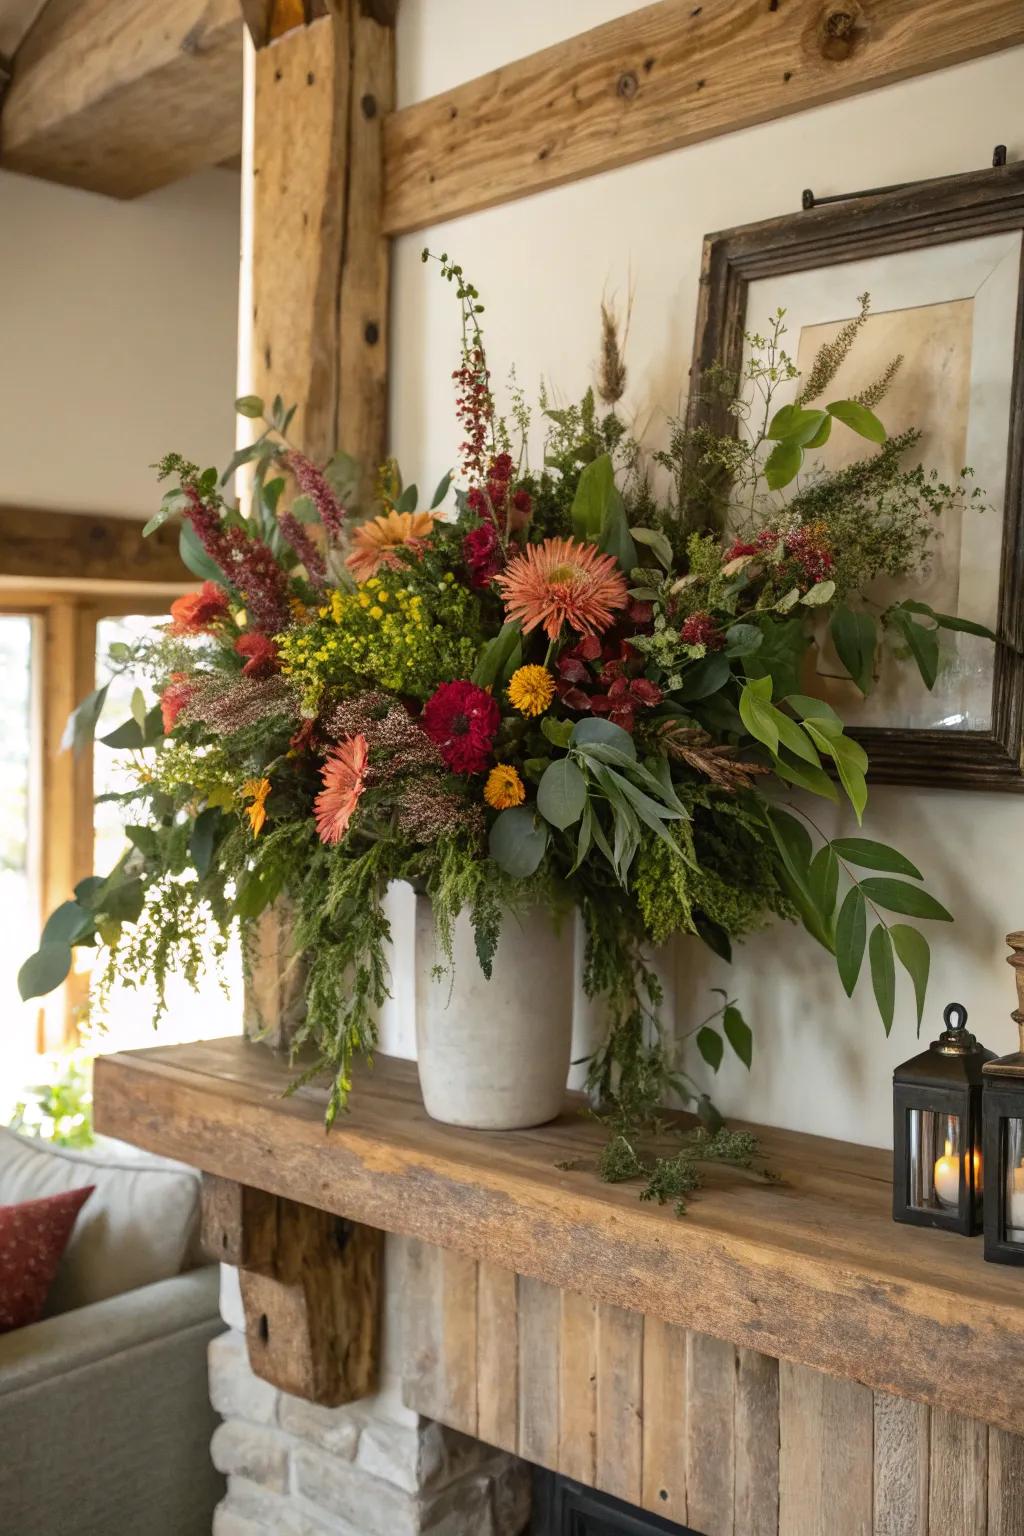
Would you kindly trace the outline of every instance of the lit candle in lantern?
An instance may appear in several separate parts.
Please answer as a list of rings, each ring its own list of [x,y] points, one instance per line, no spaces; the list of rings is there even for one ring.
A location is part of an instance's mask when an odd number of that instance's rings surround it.
[[[1024,1243],[1024,1164],[1012,1169],[1012,1187],[1010,1195],[1006,1237],[1008,1241]]]
[[[948,1208],[956,1208],[959,1204],[960,1180],[960,1156],[953,1153],[952,1142],[946,1138],[944,1155],[936,1161],[933,1173],[935,1192],[940,1203]],[[1024,1186],[1022,1186],[1022,1218],[1024,1218]]]

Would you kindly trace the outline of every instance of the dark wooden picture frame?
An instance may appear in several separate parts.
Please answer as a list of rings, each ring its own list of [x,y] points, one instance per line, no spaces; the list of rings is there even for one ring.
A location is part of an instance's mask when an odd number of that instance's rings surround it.
[[[701,377],[714,362],[738,371],[742,363],[748,287],[751,282],[870,257],[942,245],[982,236],[1024,229],[1024,162],[858,197],[709,235],[704,242],[691,381],[690,425],[707,424],[723,434],[736,434],[737,420],[723,407],[701,398]],[[1024,251],[1017,298],[997,626],[992,692],[992,723],[989,730],[919,729],[868,727],[850,731],[868,751],[873,782],[1024,791],[1024,435]]]

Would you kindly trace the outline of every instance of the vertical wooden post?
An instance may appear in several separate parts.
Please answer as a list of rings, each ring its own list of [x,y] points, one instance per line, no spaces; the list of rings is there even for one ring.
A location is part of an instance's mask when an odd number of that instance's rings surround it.
[[[386,450],[387,343],[390,243],[382,232],[382,121],[394,102],[394,16],[397,0],[334,0],[330,12],[254,50],[248,41],[243,149],[243,254],[239,393],[281,398],[299,406],[290,436],[308,456],[323,459],[340,447],[360,461],[368,487]]]
[[[382,122],[394,104],[394,0],[318,0],[305,6],[248,0],[242,171],[242,220],[238,392],[298,406],[289,437],[307,456],[322,462],[340,447],[361,464],[361,504],[367,505],[386,449],[388,306],[391,243],[382,232],[383,175]],[[286,911],[272,910],[259,920],[249,942],[246,1030],[279,1047],[287,1047],[302,1016],[303,966],[292,957]],[[240,435],[253,425],[240,418]]]

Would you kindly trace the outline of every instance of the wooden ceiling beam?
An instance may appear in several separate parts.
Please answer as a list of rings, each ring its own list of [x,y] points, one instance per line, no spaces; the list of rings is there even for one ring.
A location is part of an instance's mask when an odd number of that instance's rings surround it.
[[[0,122],[0,167],[121,198],[134,197],[237,154],[241,141],[242,43],[243,24],[239,0],[162,0],[158,6],[133,0],[50,0],[17,52]]]
[[[31,580],[41,588],[55,580],[73,579],[77,582],[130,582],[172,587],[195,582],[179,557],[177,530],[167,524],[145,539],[141,535],[142,524],[132,519],[71,513],[32,508],[0,507],[0,583],[5,579]]]
[[[626,164],[1024,42],[1024,4],[1015,0],[861,0],[719,0],[701,5],[689,0],[661,1],[395,113],[385,122],[385,231],[393,236]]]

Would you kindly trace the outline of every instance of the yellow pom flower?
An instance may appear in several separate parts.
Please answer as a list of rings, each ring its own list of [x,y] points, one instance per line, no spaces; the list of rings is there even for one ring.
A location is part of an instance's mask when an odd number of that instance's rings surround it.
[[[484,789],[484,797],[487,804],[496,810],[505,810],[522,804],[525,799],[525,787],[516,769],[510,765],[500,764],[490,770]]]
[[[508,696],[513,706],[526,716],[536,716],[545,712],[551,704],[555,690],[554,679],[546,667],[538,665],[521,666],[513,675],[508,686]]]

